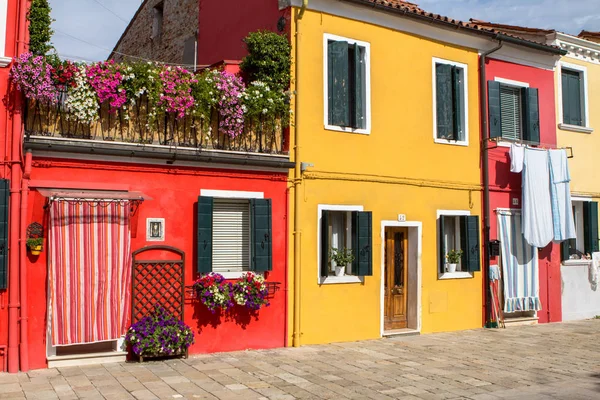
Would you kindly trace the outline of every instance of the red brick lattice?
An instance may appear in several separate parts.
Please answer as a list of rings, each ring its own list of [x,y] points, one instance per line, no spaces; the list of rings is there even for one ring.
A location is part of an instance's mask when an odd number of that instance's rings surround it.
[[[157,245],[142,248],[133,252],[132,297],[132,324],[137,322],[154,310],[155,305],[160,305],[180,320],[184,320],[184,311],[185,289],[184,283],[185,269],[185,253],[177,248],[166,246]],[[166,251],[178,255],[177,259],[165,260],[140,260],[138,255],[148,251]]]

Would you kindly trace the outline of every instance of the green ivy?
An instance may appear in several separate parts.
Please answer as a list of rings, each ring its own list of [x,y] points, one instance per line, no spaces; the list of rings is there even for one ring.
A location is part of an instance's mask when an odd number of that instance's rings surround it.
[[[249,34],[244,40],[249,54],[244,58],[241,65],[241,69],[249,82],[258,81],[268,84],[270,88],[274,90],[285,91],[289,88],[291,76],[291,46],[287,37],[282,35],[267,31],[257,31]]]
[[[50,42],[53,32],[51,28],[51,25],[53,21],[50,15],[51,11],[51,8],[47,0],[33,0],[27,17],[29,24],[29,33],[30,39],[29,46],[32,53],[36,55],[44,55],[53,49],[51,41]]]

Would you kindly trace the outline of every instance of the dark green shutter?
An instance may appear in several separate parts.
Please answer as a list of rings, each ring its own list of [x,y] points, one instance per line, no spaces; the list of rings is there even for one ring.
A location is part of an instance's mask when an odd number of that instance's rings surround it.
[[[461,245],[463,252],[463,270],[470,272],[475,272],[480,271],[480,257],[479,226],[479,216],[460,216],[461,240]]]
[[[365,72],[364,58],[359,45],[355,43],[354,46],[354,128],[361,129],[366,128],[365,123],[364,97],[365,95],[363,88],[365,76]]]
[[[9,181],[4,179],[0,180],[0,290],[7,289],[8,277],[8,270],[7,266],[8,254],[8,224],[9,192]]]
[[[488,96],[489,118],[489,132],[490,138],[497,138],[502,136],[501,110],[500,93],[500,83],[495,81],[488,81]]]
[[[446,272],[445,268],[446,260],[446,251],[444,243],[445,217],[440,215],[439,220],[439,271],[441,275]]]
[[[598,232],[598,202],[583,202],[584,216],[584,250],[586,254],[591,254],[598,251],[599,246],[598,239],[599,241]]]
[[[208,273],[212,271],[212,241],[213,219],[213,197],[198,197],[197,216],[197,273]]]
[[[442,139],[454,140],[455,136],[453,131],[454,127],[453,117],[452,66],[445,64],[436,64],[436,108],[437,138]]]
[[[352,268],[353,274],[360,276],[372,276],[372,212],[352,212],[352,248],[355,258],[352,264]]]
[[[272,222],[271,199],[250,199],[251,207],[251,270],[257,272],[272,271]]]
[[[320,227],[321,231],[320,243],[321,249],[321,259],[320,274],[323,278],[329,275],[329,254],[330,250],[329,233],[329,216],[330,211],[324,210],[323,209],[321,217],[321,223]]]
[[[523,88],[521,92],[522,94],[524,121],[524,140],[535,143],[540,143],[540,128],[539,113],[538,90],[537,88]]]
[[[561,256],[561,261],[569,260],[570,254],[570,243],[569,245],[570,240],[566,240],[562,242],[561,242],[560,246]]]
[[[349,94],[349,66],[348,43],[344,41],[330,41],[328,44],[328,86],[329,124],[339,126],[346,127],[350,126]]]
[[[584,115],[582,111],[581,92],[581,76],[579,72],[575,71],[565,70],[563,69],[561,73],[562,89],[563,122],[567,124],[580,126],[584,126]]]
[[[462,69],[453,65],[452,70],[452,81],[453,103],[453,122],[454,140],[464,140],[462,115],[463,111],[463,94],[462,85],[463,85],[461,77]]]

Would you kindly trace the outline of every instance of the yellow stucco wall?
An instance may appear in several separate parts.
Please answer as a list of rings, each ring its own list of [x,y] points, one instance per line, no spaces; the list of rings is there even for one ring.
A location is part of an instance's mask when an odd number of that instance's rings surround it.
[[[299,108],[297,118],[300,141],[300,161],[313,163],[296,189],[300,200],[301,266],[300,292],[301,296],[301,343],[306,344],[367,339],[380,337],[382,257],[381,220],[398,220],[398,214],[406,214],[407,221],[422,222],[421,295],[421,320],[423,333],[476,328],[482,326],[482,273],[478,272],[470,279],[438,280],[437,210],[464,210],[481,217],[477,52],[399,32],[386,28],[308,10],[300,23],[298,95]],[[327,33],[370,43],[372,132],[368,135],[331,131],[324,128],[323,36]],[[366,277],[363,283],[318,285],[318,204],[333,205],[362,205],[365,211],[373,211],[373,276]],[[432,57],[468,64],[468,114],[469,146],[437,144],[433,140]],[[293,290],[290,290],[289,341],[291,345],[293,332]],[[290,288],[293,288],[293,251],[290,247]],[[290,218],[290,233],[295,228]]]
[[[589,195],[596,198],[600,196],[600,158],[596,152],[600,147],[600,91],[596,90],[600,85],[600,65],[567,57],[563,57],[560,62],[583,66],[587,68],[588,90],[589,127],[595,130],[591,133],[583,133],[557,129],[557,140],[559,146],[569,146],[573,148],[573,158],[569,160],[569,164],[571,176],[571,190],[574,195]],[[556,68],[556,91],[557,95],[556,108],[557,122],[561,122],[560,117],[562,110],[562,101],[558,89],[560,77],[560,70]]]

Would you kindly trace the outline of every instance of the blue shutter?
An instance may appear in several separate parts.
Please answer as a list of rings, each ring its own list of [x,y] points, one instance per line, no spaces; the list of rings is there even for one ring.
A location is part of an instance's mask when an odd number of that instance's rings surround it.
[[[272,222],[271,199],[250,199],[251,209],[251,257],[252,261],[251,266],[252,270],[257,272],[272,271]]]
[[[584,252],[591,255],[593,252],[597,252],[599,248],[598,223],[598,202],[583,202],[584,220]]]
[[[364,55],[364,49],[355,43],[354,48],[354,121],[353,127],[359,129],[366,129],[364,104],[366,95],[364,86],[365,84],[365,75],[366,73]]]
[[[468,272],[473,272],[480,271],[480,257],[479,226],[479,216],[460,216],[461,240],[461,245],[463,253],[463,264]]]
[[[9,186],[10,184],[8,180],[2,179],[0,182],[0,290],[7,289],[8,279],[8,269],[7,265],[8,255],[8,221],[9,213],[8,215],[9,201]]]
[[[329,211],[324,210],[322,211],[320,228],[321,232],[321,241],[320,245],[321,249],[321,254],[320,261],[321,259],[320,274],[323,278],[329,275],[329,254],[330,250],[329,233]]]
[[[212,271],[212,246],[213,214],[213,197],[198,197],[197,216],[197,273],[208,273]]]
[[[538,88],[523,88],[521,92],[522,94],[524,121],[524,140],[537,144],[540,144],[540,128],[539,113]]]
[[[372,276],[372,212],[352,212],[352,249],[355,258],[352,264],[352,270],[355,275],[362,276]]]
[[[500,83],[495,81],[488,81],[488,96],[489,118],[489,138],[497,138],[502,137],[501,108],[500,95]]]
[[[452,66],[445,64],[436,64],[436,108],[437,138],[442,139],[454,140],[455,136],[453,131],[454,129],[453,115]]]
[[[328,44],[328,105],[329,112],[328,121],[331,125],[346,127],[350,127],[350,119],[349,98],[350,94],[349,85],[349,66],[348,43],[344,41],[330,41]]]

